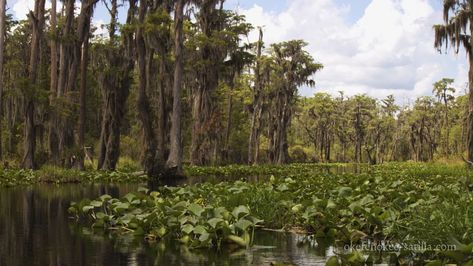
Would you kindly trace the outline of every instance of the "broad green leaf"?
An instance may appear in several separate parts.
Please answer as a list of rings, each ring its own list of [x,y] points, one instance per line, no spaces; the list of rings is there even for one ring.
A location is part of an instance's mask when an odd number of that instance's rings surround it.
[[[210,235],[208,234],[210,233],[205,232],[201,234],[199,238],[199,241],[203,242],[207,242],[205,241],[209,240]]]
[[[98,201],[94,200],[90,202],[90,205],[94,207],[100,207],[104,204],[103,203],[102,201]]]
[[[335,209],[337,205],[335,203],[333,200],[329,199],[327,202],[327,204],[326,208],[329,209]]]
[[[213,219],[209,219],[207,222],[212,228],[216,228],[218,224],[219,223],[224,221],[223,219],[219,218],[211,218]]]
[[[236,223],[235,224],[236,227],[242,229],[240,230],[246,231],[248,227],[249,227],[253,225],[253,223],[245,219],[241,219]]]
[[[161,226],[157,232],[157,235],[161,238],[165,236],[167,233],[167,229],[163,226],[162,228]]]
[[[193,203],[189,205],[188,210],[197,216],[199,216],[199,218],[204,211],[204,208],[201,206],[197,204]]]
[[[94,209],[94,206],[87,205],[83,207],[82,210],[84,212],[88,212],[90,210]]]
[[[237,207],[232,211],[232,215],[236,218],[238,219],[249,214],[249,210],[248,207],[241,205]]]
[[[100,196],[100,200],[103,201],[107,201],[113,198],[109,195],[107,194],[103,194],[105,195]]]
[[[352,188],[350,187],[340,187],[338,190],[338,196],[341,197],[346,197],[351,195],[352,193]]]
[[[189,234],[194,230],[194,226],[190,224],[184,224],[186,225],[182,226],[181,231],[187,234]]]
[[[234,235],[230,235],[226,238],[229,240],[243,247],[246,247],[247,245],[246,241],[242,238]]]
[[[203,226],[201,225],[196,226],[193,230],[193,233],[196,234],[200,235],[204,233],[207,233],[207,229]]]
[[[183,209],[187,207],[188,206],[188,202],[184,201],[181,201],[171,207],[174,209]]]
[[[121,203],[116,204],[114,208],[115,210],[116,211],[121,210],[125,210],[129,209],[130,205],[129,203],[125,203],[119,202]]]
[[[128,202],[132,202],[136,197],[137,196],[131,193],[129,193],[125,195],[124,198],[127,199]]]
[[[282,184],[280,184],[276,189],[279,191],[283,192],[289,190],[288,186],[284,183]]]
[[[149,189],[144,187],[139,187],[137,191],[142,193],[147,194],[149,191]]]
[[[108,216],[104,213],[102,212],[97,212],[96,215],[97,219],[103,219]]]

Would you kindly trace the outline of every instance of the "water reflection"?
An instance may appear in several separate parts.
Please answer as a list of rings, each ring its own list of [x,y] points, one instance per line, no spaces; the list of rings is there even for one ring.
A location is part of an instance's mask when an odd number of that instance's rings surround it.
[[[292,234],[260,231],[256,233],[255,246],[248,250],[226,250],[219,252],[200,250],[191,250],[171,240],[151,245],[145,243],[130,236],[116,238],[113,234],[92,232],[86,227],[81,227],[68,218],[67,209],[71,201],[87,198],[94,198],[106,193],[116,197],[136,190],[139,186],[135,185],[105,186],[101,185],[70,185],[57,187],[52,185],[39,185],[31,188],[16,188],[0,189],[0,265],[16,266],[25,265],[46,265],[50,266],[59,265],[122,265],[270,265],[271,263],[282,262],[292,265],[324,265],[324,258],[325,250],[307,246],[297,246],[302,237]]]
[[[69,227],[69,220],[67,211],[70,201],[88,197],[95,197],[104,193],[119,196],[121,192],[136,190],[136,186],[124,186],[119,188],[114,186],[64,186],[58,187],[45,185],[28,188],[0,189],[0,265],[105,265],[101,262],[108,261],[122,265],[121,260],[109,245],[100,242],[84,241],[73,235]]]

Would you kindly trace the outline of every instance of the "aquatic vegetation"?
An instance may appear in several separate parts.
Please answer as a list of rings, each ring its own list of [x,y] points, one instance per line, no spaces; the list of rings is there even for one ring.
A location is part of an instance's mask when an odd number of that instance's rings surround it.
[[[56,184],[73,183],[141,183],[146,181],[147,177],[142,174],[134,172],[116,171],[111,172],[94,170],[80,171],[76,169],[68,169],[51,166],[45,166],[38,170],[12,169],[0,169],[0,187],[5,186],[7,187],[31,185],[38,183],[52,183]]]
[[[405,245],[414,245],[421,242],[431,246],[455,243],[468,263],[472,255],[466,251],[473,241],[473,172],[460,165],[450,165],[411,163],[389,163],[377,166],[341,164],[294,164],[286,166],[265,166],[187,167],[185,172],[206,182],[178,187],[161,187],[152,192],[145,189],[117,200],[106,195],[94,200],[84,200],[71,206],[70,211],[83,224],[93,224],[94,230],[102,229],[135,235],[150,241],[160,241],[163,237],[178,240],[192,248],[218,248],[224,245],[246,246],[251,244],[251,235],[255,228],[277,229],[302,231],[319,240],[328,241],[337,247],[369,241],[376,242],[385,241]],[[147,180],[145,176],[129,172],[111,172],[66,170],[52,167],[46,167],[38,171],[9,169],[0,171],[0,186],[28,185],[40,182],[57,183],[142,183]],[[445,253],[440,250],[413,251],[407,248],[392,260],[410,260],[456,262],[461,256],[457,253]],[[347,264],[345,255],[338,257],[339,262]]]
[[[302,174],[329,172],[337,172],[352,171],[358,169],[365,169],[369,166],[366,164],[356,165],[358,164],[333,163],[319,164],[297,163],[285,165],[259,165],[255,166],[241,165],[233,165],[209,167],[195,166],[189,166],[185,167],[185,171],[188,176],[198,177],[197,176],[224,178],[222,177],[240,177],[247,178],[253,176],[268,177],[272,175],[289,177],[294,176],[299,176]]]
[[[34,171],[30,170],[20,169],[18,170],[6,169],[4,170],[0,170],[0,186],[4,186],[11,187],[9,186],[29,185],[38,182],[38,178]]]
[[[71,211],[78,217],[86,217],[94,223],[94,227],[119,228],[141,232],[147,239],[158,240],[169,233],[174,238],[195,247],[220,246],[221,241],[237,243],[243,239],[242,246],[249,243],[248,230],[257,227],[303,231],[319,240],[329,241],[337,247],[369,241],[375,242],[388,241],[405,247],[391,260],[416,259],[423,261],[436,258],[448,261],[449,255],[435,250],[420,251],[410,250],[406,247],[421,242],[431,246],[443,244],[473,243],[473,212],[472,173],[465,167],[410,163],[393,163],[379,166],[365,166],[364,171],[350,170],[346,164],[340,172],[340,165],[336,165],[337,171],[331,171],[329,166],[302,164],[271,168],[265,166],[249,167],[191,168],[191,172],[221,173],[225,176],[235,176],[244,172],[248,175],[260,174],[267,177],[263,170],[268,169],[275,174],[255,183],[242,180],[222,182],[208,182],[180,187],[163,187],[154,192],[143,192],[120,199],[99,199],[73,204]],[[358,261],[359,255],[347,254],[339,258],[345,265],[350,261]],[[244,210],[244,223],[240,216],[224,215],[233,213],[235,209]],[[151,219],[137,219],[154,213]],[[471,260],[471,254],[466,254],[466,261]],[[239,237],[232,240],[232,236]]]
[[[93,228],[102,228],[140,235],[150,242],[154,242],[169,236],[178,239],[182,243],[194,248],[211,247],[220,248],[224,243],[245,247],[251,245],[253,232],[256,225],[263,222],[250,215],[249,207],[241,205],[230,209],[222,206],[207,204],[205,199],[199,198],[197,194],[193,194],[194,191],[181,188],[166,188],[164,192],[167,196],[155,191],[150,193],[145,189],[141,189],[141,192],[135,194],[129,193],[121,199],[113,199],[108,195],[104,195],[94,201],[86,200],[79,203],[73,203],[69,209],[70,213],[75,214],[77,218],[84,217],[90,218],[94,221]]]

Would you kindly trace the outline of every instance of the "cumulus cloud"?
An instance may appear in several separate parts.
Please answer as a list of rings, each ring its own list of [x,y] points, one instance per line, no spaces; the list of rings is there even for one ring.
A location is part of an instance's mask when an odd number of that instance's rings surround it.
[[[100,38],[104,38],[108,37],[109,32],[106,26],[108,24],[102,19],[95,19],[95,17],[92,21],[92,25],[94,29],[95,28],[94,34],[95,36]]]
[[[283,11],[279,12],[270,11],[258,5],[239,10],[254,26],[263,26],[266,44],[293,39],[304,39],[309,43],[308,50],[317,60],[324,64],[325,68],[316,75],[317,88],[300,88],[301,95],[311,95],[318,90],[335,94],[342,89],[349,95],[364,93],[380,98],[393,93],[399,100],[430,94],[433,82],[445,77],[455,78],[457,90],[463,92],[467,81],[467,66],[465,54],[461,52],[458,56],[451,52],[447,55],[438,53],[433,47],[433,35],[432,24],[441,23],[442,14],[440,10],[435,10],[428,0],[372,0],[360,18],[353,23],[348,23],[350,4],[338,4],[336,0],[291,0]],[[8,3],[16,18],[24,19],[29,10],[34,9],[34,0],[17,0]],[[103,18],[98,16],[92,21],[96,29],[95,35],[103,36],[107,34]],[[257,30],[249,36],[252,41],[257,41]],[[47,0],[47,8],[51,7],[50,0]],[[103,13],[99,5],[97,13]]]
[[[8,4],[10,7],[12,4],[13,15],[14,15],[16,19],[26,19],[29,12],[33,10],[34,10],[35,1],[33,0],[15,0],[13,4],[9,3]],[[51,7],[51,1],[47,0],[45,4],[45,9],[50,9]],[[61,9],[62,5],[61,1],[57,0],[57,8],[58,12]]]
[[[251,8],[238,11],[246,16],[248,21],[257,26],[264,26],[265,42],[272,43],[292,39],[304,39],[309,43],[308,50],[317,60],[324,64],[325,68],[316,77],[318,89],[301,88],[300,93],[304,95],[311,95],[316,91],[323,91],[335,94],[341,89],[350,95],[362,93],[381,98],[393,93],[399,100],[430,94],[434,82],[444,77],[456,78],[457,87],[463,87],[466,80],[465,68],[466,64],[464,55],[441,55],[433,47],[433,34],[432,25],[441,22],[442,14],[430,5],[428,0],[372,0],[365,10],[363,15],[353,24],[346,23],[350,6],[340,5],[333,0],[294,0],[289,2],[287,9],[279,13],[265,11],[263,7],[255,5]],[[256,41],[256,33],[252,33],[251,39]]]
[[[29,12],[29,11],[34,9],[34,1],[28,0],[17,0],[13,5],[12,9],[13,11],[14,16],[18,19],[26,19],[27,15]]]

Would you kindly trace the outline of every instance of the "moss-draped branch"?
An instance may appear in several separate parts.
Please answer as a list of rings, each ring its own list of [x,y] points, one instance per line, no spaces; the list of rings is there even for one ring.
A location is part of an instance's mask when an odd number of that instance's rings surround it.
[[[470,56],[471,52],[471,32],[469,29],[470,22],[472,21],[473,15],[472,9],[473,5],[473,1],[445,0],[444,3],[444,25],[434,25],[435,38],[434,45],[441,53],[443,48],[448,49],[449,42],[457,54],[459,51],[460,47],[463,47]]]

